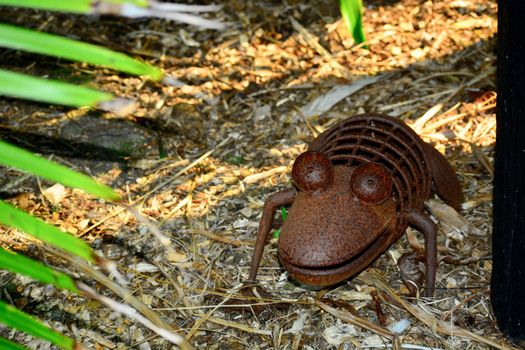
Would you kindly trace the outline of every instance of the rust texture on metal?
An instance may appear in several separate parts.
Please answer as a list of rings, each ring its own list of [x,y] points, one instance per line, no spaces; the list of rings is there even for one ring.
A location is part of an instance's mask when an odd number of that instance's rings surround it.
[[[369,265],[395,241],[399,239],[410,224],[425,234],[426,295],[432,295],[434,290],[437,256],[436,241],[436,227],[423,211],[425,200],[429,198],[432,189],[458,211],[463,198],[460,184],[453,169],[443,156],[400,120],[380,114],[363,114],[343,120],[324,132],[311,143],[307,151],[298,157],[293,165],[292,176],[295,188],[280,195],[269,198],[261,219],[249,279],[254,281],[276,208],[280,205],[291,205],[278,242],[278,253],[280,262],[288,271],[292,279],[308,285],[319,286],[329,286],[343,281],[357,274]]]
[[[334,170],[330,160],[326,155],[320,152],[310,151],[302,154],[295,160],[292,171],[292,177],[295,184],[301,191],[313,193],[321,191],[325,189],[333,182]]]

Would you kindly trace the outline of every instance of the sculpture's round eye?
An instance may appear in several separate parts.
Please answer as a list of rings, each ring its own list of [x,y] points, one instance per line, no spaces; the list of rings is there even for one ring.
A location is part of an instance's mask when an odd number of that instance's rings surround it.
[[[351,177],[351,187],[353,192],[360,200],[367,204],[376,205],[385,201],[391,194],[393,182],[392,177],[385,167],[377,163],[371,162],[359,165],[354,171]]]
[[[307,151],[300,155],[295,161],[292,170],[292,178],[295,184],[301,191],[308,192],[312,192],[321,191],[327,188],[331,183],[333,181],[334,173],[333,165],[326,155],[320,152],[314,151]]]

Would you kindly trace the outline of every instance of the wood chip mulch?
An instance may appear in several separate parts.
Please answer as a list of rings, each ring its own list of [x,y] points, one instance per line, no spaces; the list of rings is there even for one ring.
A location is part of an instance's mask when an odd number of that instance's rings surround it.
[[[225,32],[206,31],[157,20],[87,19],[80,17],[52,14],[44,19],[40,13],[27,11],[23,17],[10,16],[10,23],[32,23],[52,32],[66,34],[131,53],[160,66],[181,84],[167,86],[72,63],[58,63],[78,74],[91,76],[92,84],[117,95],[136,98],[141,105],[128,119],[155,130],[159,139],[141,157],[130,160],[127,166],[112,163],[97,170],[93,161],[58,159],[118,189],[128,199],[172,241],[168,251],[145,226],[119,207],[92,199],[78,191],[66,190],[64,200],[53,205],[43,194],[51,184],[27,178],[16,184],[21,191],[10,202],[87,240],[101,254],[115,261],[130,283],[130,290],[189,339],[195,349],[353,349],[364,348],[471,349],[512,348],[498,331],[490,307],[492,191],[496,95],[495,91],[497,10],[496,0],[413,1],[367,0],[363,18],[368,48],[354,43],[339,17],[337,2],[328,6],[325,1],[271,1],[256,3],[232,0],[224,3],[223,18],[232,24]],[[424,243],[421,234],[412,229],[357,278],[329,290],[307,290],[292,283],[276,259],[276,238],[267,244],[257,280],[272,297],[261,314],[231,308],[223,299],[241,295],[237,289],[247,277],[263,201],[273,192],[290,186],[291,164],[311,139],[338,121],[354,114],[375,111],[401,118],[445,155],[460,176],[466,199],[460,215],[436,198],[429,200],[426,207],[439,224],[439,260],[436,299],[410,298],[396,262],[403,254]],[[171,345],[148,330],[99,305],[1,271],[0,285],[13,301],[59,330],[95,349],[171,349]],[[3,99],[7,115],[18,115],[16,126],[51,134],[64,119],[81,118],[84,112]],[[37,257],[54,261],[40,246],[7,229],[1,229],[2,244]],[[314,111],[308,103],[325,96],[329,101],[334,87],[357,85],[368,82],[331,106],[326,103]],[[35,56],[6,53],[12,67],[32,72]],[[36,349],[48,348],[43,343],[18,333],[14,338]],[[57,267],[82,279],[78,272],[57,260]],[[168,157],[159,159],[159,143]],[[42,59],[48,69],[53,59]]]

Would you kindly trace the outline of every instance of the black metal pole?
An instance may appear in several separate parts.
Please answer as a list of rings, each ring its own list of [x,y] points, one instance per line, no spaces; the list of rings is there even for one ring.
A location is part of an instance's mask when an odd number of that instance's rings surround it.
[[[501,331],[506,334],[518,345],[525,347],[525,1],[500,0],[498,11],[498,83],[496,155],[494,184],[493,265],[491,288],[492,307]]]

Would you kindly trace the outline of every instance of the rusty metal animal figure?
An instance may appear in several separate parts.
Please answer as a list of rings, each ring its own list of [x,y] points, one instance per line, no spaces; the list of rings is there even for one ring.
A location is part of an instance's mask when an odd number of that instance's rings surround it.
[[[369,265],[393,243],[400,238],[408,226],[412,226],[423,232],[425,239],[425,295],[430,296],[434,294],[437,258],[436,226],[424,211],[424,201],[429,198],[432,190],[458,211],[463,198],[460,184],[453,169],[444,157],[434,148],[425,142],[411,129],[398,119],[378,114],[363,114],[341,121],[317,137],[309,146],[308,150],[295,160],[292,171],[294,188],[276,193],[270,196],[265,203],[260,223],[248,281],[254,282],[277,208],[291,204],[287,218],[283,225],[278,244],[278,258],[293,280],[312,286],[330,286],[356,275]]]

